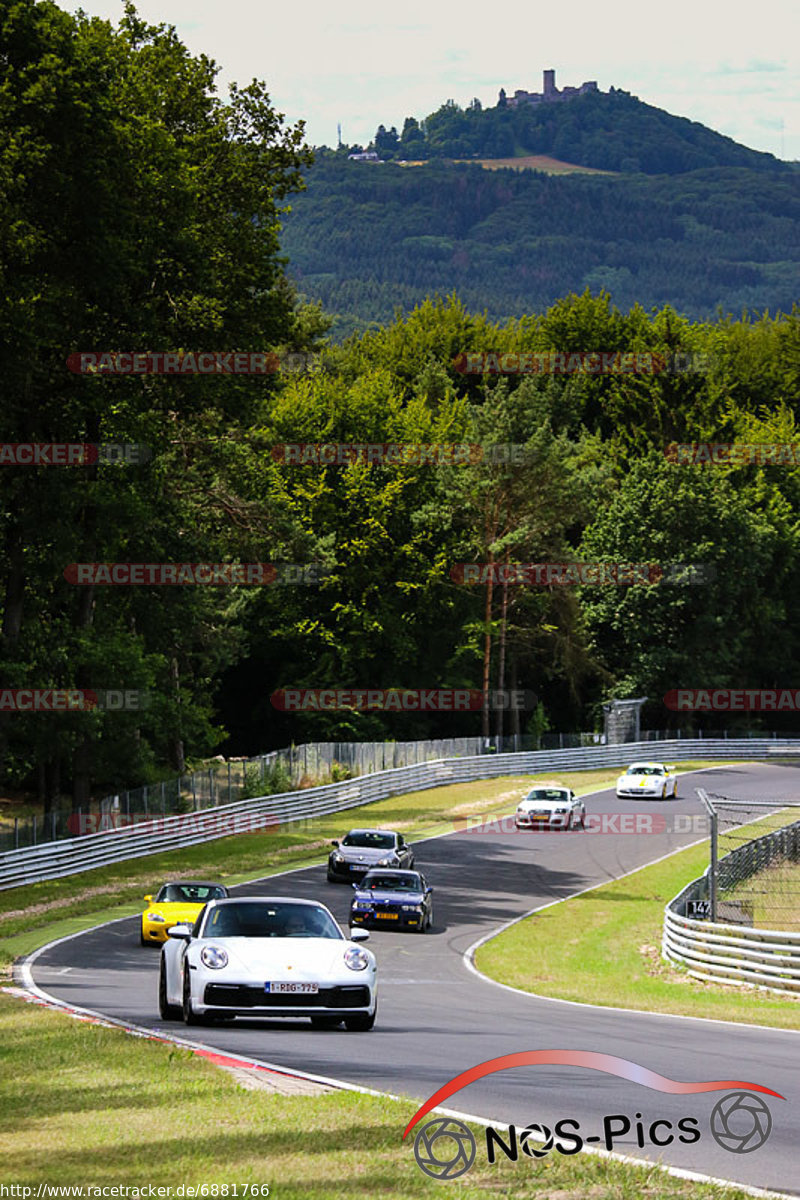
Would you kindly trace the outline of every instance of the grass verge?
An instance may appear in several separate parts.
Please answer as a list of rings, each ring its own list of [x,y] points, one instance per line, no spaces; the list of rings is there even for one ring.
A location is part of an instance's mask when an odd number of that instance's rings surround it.
[[[184,1049],[133,1038],[117,1030],[89,1025],[0,994],[0,1034],[5,1068],[0,1079],[0,1183],[33,1186],[98,1186],[209,1187],[221,1187],[266,1185],[275,1200],[305,1200],[314,1195],[335,1200],[358,1196],[397,1200],[442,1195],[442,1184],[424,1176],[413,1157],[413,1132],[404,1143],[401,1134],[418,1103],[342,1092],[296,1097],[243,1089],[230,1075]],[[482,1133],[477,1127],[478,1154],[469,1174],[447,1185],[447,1197],[478,1200],[490,1192],[507,1197],[575,1200],[745,1200],[744,1191],[675,1179],[655,1168],[638,1168],[586,1154],[486,1165]]]
[[[494,980],[540,995],[597,1005],[752,1023],[787,1029],[800,1029],[800,1001],[753,988],[699,981],[660,958],[664,907],[688,883],[702,875],[708,864],[708,843],[704,842],[613,882],[601,886],[528,917],[479,948],[475,959],[477,967]]]

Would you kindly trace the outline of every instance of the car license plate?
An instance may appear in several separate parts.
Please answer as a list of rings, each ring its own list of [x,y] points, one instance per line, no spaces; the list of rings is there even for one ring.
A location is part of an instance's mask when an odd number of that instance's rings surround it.
[[[319,984],[315,982],[265,982],[265,992],[272,994],[317,994],[319,989]]]
[[[354,871],[359,870],[363,871],[367,869],[366,864],[350,864],[350,870]]]
[[[374,917],[381,919],[398,919],[398,914],[394,913],[386,912],[376,912]]]
[[[551,815],[547,812],[538,812],[530,814],[534,820],[548,820]]]

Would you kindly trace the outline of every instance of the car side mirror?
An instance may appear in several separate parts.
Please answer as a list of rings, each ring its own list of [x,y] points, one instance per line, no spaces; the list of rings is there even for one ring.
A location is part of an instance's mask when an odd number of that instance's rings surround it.
[[[144,900],[148,905],[152,903],[152,895],[144,895]]]
[[[332,839],[331,844],[336,847],[339,847],[340,844],[338,840],[333,840]]]
[[[167,930],[167,936],[176,940],[180,940],[187,941],[191,940],[192,934],[190,927],[184,924],[178,924]]]
[[[370,935],[368,931],[362,928],[354,929],[350,932],[350,941],[354,942],[363,942],[369,939]]]
[[[433,888],[429,886],[425,888],[425,895],[429,895],[433,893]]]
[[[351,887],[356,890],[358,889],[359,885],[357,882],[352,882]]]

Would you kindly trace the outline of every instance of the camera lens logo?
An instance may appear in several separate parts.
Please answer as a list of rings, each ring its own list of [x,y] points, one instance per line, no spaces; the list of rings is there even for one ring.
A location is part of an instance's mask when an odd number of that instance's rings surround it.
[[[528,1157],[539,1158],[546,1156],[553,1147],[554,1141],[552,1132],[545,1126],[537,1124],[531,1124],[521,1131],[519,1138],[519,1142],[523,1151]]]
[[[443,1180],[455,1179],[469,1170],[475,1160],[476,1144],[474,1136],[462,1122],[448,1118],[428,1122],[417,1134],[414,1145],[414,1153],[418,1164],[423,1171],[434,1179]]]
[[[773,1126],[770,1110],[761,1098],[743,1091],[728,1093],[717,1103],[711,1113],[710,1124],[711,1133],[717,1143],[728,1151],[739,1154],[749,1153],[760,1148],[769,1138]]]

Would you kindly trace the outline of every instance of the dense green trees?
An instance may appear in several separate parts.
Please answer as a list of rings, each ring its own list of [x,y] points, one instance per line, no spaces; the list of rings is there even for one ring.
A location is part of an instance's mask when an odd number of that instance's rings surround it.
[[[270,387],[239,377],[100,377],[69,372],[67,356],[86,350],[260,350],[289,341],[302,331],[278,256],[278,204],[301,183],[300,169],[312,161],[299,128],[284,129],[260,83],[233,92],[225,104],[212,95],[216,68],[206,58],[191,59],[171,29],[147,27],[130,6],[118,30],[103,21],[65,14],[53,4],[23,1],[2,7],[0,35],[3,87],[0,108],[0,374],[3,396],[0,436],[4,442],[145,443],[156,455],[150,466],[0,467],[3,623],[0,650],[1,686],[148,689],[155,698],[145,714],[76,712],[59,716],[0,713],[0,756],[11,779],[35,779],[45,800],[70,786],[77,804],[85,800],[98,777],[120,785],[158,761],[182,768],[184,753],[210,750],[219,735],[211,704],[218,672],[237,654],[241,638],[218,591],[177,588],[147,595],[139,588],[74,587],[62,575],[70,562],[212,560],[257,547],[259,560],[288,545],[293,520],[269,494],[269,476],[252,479],[252,454],[244,438]]]
[[[480,158],[543,153],[573,164],[605,170],[651,174],[674,174],[714,167],[748,167],[775,170],[786,169],[773,155],[752,150],[706,127],[644,103],[625,91],[613,90],[608,93],[587,93],[562,103],[510,106],[502,100],[495,106],[484,110],[476,99],[465,110],[450,99],[421,123],[422,137],[414,140],[417,158]],[[414,119],[407,117],[400,143],[385,139],[385,126],[380,126],[373,145],[383,158],[408,158],[405,130]]]
[[[307,191],[297,197],[286,220],[282,244],[298,287],[338,317],[335,336],[392,319],[398,306],[407,311],[430,295],[457,292],[467,306],[498,320],[545,308],[570,291],[608,290],[620,309],[639,303],[648,309],[669,303],[690,317],[705,318],[724,312],[789,310],[797,294],[800,173],[722,167],[673,176],[643,177],[548,176],[535,171],[489,170],[470,165],[399,166],[352,163],[323,154],[309,175]]]
[[[646,725],[676,721],[660,699],[672,687],[796,683],[800,477],[797,466],[683,466],[664,457],[668,443],[701,440],[795,442],[800,388],[800,314],[690,321],[678,305],[650,304],[648,270],[684,238],[709,250],[704,264],[679,263],[699,283],[721,239],[773,239],[751,259],[794,289],[773,236],[798,202],[790,179],[756,189],[749,170],[687,175],[684,199],[650,203],[670,182],[602,184],[437,167],[431,172],[325,163],[303,251],[319,267],[372,249],[372,276],[340,285],[372,320],[368,332],[325,345],[327,318],[317,305],[298,302],[278,257],[279,207],[310,160],[299,128],[286,130],[259,84],[215,100],[212,63],[190,58],[170,30],[145,26],[130,9],[120,28],[24,0],[2,12],[0,55],[13,86],[2,94],[0,154],[1,442],[145,443],[153,460],[135,466],[0,467],[0,690],[25,686],[142,689],[152,697],[146,712],[0,713],[0,752],[4,782],[84,803],[89,796],[182,769],[184,759],[221,748],[250,754],[295,740],[442,736],[497,731],[497,715],[277,711],[269,696],[284,687],[531,689],[542,710],[508,716],[502,729],[591,727],[608,694],[651,696]],[[70,563],[117,562],[318,562],[325,570],[314,586],[233,587],[75,586],[63,574]],[[272,350],[321,350],[309,370],[261,376],[74,375],[65,359],[80,350]],[[706,564],[707,578],[637,587],[460,583],[456,563],[568,562],[590,559]],[[468,374],[464,353],[578,353],[588,351],[700,356],[675,373]],[[631,305],[623,312],[605,292],[570,291],[549,306],[526,301],[534,278],[545,291],[562,281],[564,254],[591,265],[598,283],[623,269],[619,253],[599,256],[589,235],[600,230],[609,247],[640,220],[654,257],[630,269]],[[272,452],[284,443],[480,444],[488,453],[462,463],[292,464]],[[463,271],[468,287],[379,324],[393,276],[379,250],[408,267],[400,298],[411,302],[437,264]],[[518,275],[516,316],[500,321],[480,296],[485,278]],[[526,256],[517,262],[506,235],[511,218]],[[722,184],[740,192],[740,206],[717,204]],[[423,132],[407,121],[399,140],[411,146]]]

